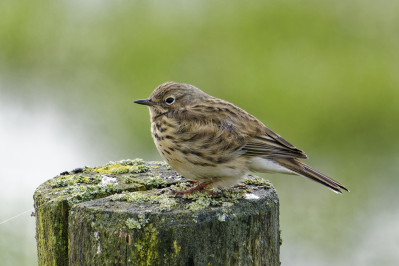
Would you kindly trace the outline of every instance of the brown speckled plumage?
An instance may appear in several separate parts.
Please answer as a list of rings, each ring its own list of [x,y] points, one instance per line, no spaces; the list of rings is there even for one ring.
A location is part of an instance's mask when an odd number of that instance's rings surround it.
[[[217,186],[230,186],[236,184],[250,171],[293,174],[302,175],[322,184],[334,191],[340,193],[342,189],[347,190],[344,186],[323,174],[311,168],[299,160],[308,158],[302,151],[268,128],[256,118],[242,109],[226,101],[211,96],[192,85],[173,82],[167,82],[157,87],[148,99],[134,101],[137,103],[149,106],[152,125],[151,129],[153,138],[157,148],[163,158],[179,173],[190,180],[194,180]]]

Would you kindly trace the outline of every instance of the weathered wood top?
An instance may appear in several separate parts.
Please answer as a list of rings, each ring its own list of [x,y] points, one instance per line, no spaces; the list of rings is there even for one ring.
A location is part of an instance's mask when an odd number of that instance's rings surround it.
[[[175,195],[173,191],[183,190],[193,186],[163,162],[145,162],[139,159],[111,162],[101,167],[87,167],[63,173],[39,186],[34,194],[37,223],[37,235],[39,262],[45,264],[67,265],[72,262],[85,264],[96,263],[104,263],[111,256],[114,262],[116,252],[112,247],[127,246],[123,248],[129,255],[129,261],[144,262],[163,261],[165,265],[182,260],[180,256],[184,254],[197,263],[207,263],[211,261],[215,265],[223,262],[217,259],[225,256],[223,263],[230,260],[234,252],[241,254],[240,258],[255,256],[256,251],[250,251],[245,239],[257,239],[262,250],[273,253],[269,261],[278,262],[279,253],[278,197],[270,183],[258,177],[250,177],[243,181],[243,186],[216,192],[212,195],[204,192],[197,192],[179,197]],[[212,243],[223,240],[224,244],[219,252]],[[201,258],[200,254],[211,254],[219,258]],[[244,248],[235,248],[237,241],[241,241]],[[228,234],[233,226],[236,234]],[[118,253],[123,260],[128,255]],[[169,251],[176,255],[165,256]],[[187,236],[192,240],[187,245]],[[192,250],[197,250],[201,253],[194,254]],[[83,249],[86,256],[81,256]],[[147,253],[143,253],[143,246]]]

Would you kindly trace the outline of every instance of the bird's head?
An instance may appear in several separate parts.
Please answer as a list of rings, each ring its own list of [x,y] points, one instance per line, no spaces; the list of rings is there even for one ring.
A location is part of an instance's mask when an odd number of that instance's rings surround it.
[[[138,100],[134,101],[134,103],[146,105],[150,108],[151,115],[155,115],[179,109],[198,104],[198,103],[203,102],[206,98],[211,97],[193,85],[181,83],[173,82],[167,82],[158,86],[152,93],[148,99]]]

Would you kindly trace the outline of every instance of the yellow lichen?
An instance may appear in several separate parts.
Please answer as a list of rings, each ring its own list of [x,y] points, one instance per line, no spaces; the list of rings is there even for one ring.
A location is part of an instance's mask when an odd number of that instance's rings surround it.
[[[181,250],[181,246],[177,245],[177,241],[175,240],[173,241],[173,245],[174,253],[172,254],[172,258],[176,258],[179,254]]]
[[[114,174],[133,173],[143,173],[149,171],[149,166],[145,165],[143,160],[141,159],[137,159],[133,160],[127,159],[128,160],[123,160],[116,162],[110,161],[107,165],[100,167],[93,168],[93,171],[102,174]]]

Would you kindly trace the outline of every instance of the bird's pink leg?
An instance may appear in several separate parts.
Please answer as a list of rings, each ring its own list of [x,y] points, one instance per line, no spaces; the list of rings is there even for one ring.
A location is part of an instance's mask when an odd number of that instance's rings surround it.
[[[204,189],[206,186],[212,183],[212,181],[206,181],[208,182],[204,182],[200,183],[196,186],[186,190],[180,191],[173,191],[173,193],[180,196],[186,194],[190,194],[196,191],[203,191],[210,194],[213,194],[213,192],[205,190]]]

